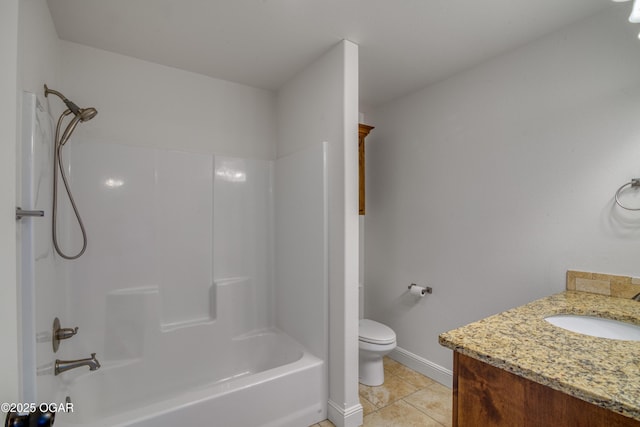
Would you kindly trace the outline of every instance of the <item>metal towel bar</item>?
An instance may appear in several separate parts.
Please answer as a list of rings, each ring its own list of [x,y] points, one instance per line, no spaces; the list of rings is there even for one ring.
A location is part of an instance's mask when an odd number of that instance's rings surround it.
[[[16,220],[20,220],[24,217],[43,217],[44,215],[44,211],[42,210],[24,210],[20,207],[16,207]]]
[[[636,208],[632,208],[625,206],[620,202],[619,197],[619,196],[623,189],[625,189],[628,185],[632,188],[640,188],[640,178],[633,178],[630,182],[626,183],[623,185],[616,191],[615,196],[615,200],[616,202],[621,208],[632,211],[640,211],[640,207]]]

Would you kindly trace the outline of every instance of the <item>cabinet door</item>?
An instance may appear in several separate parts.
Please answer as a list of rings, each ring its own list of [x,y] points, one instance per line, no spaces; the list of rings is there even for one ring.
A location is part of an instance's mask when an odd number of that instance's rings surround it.
[[[640,422],[574,397],[461,354],[454,351],[453,427],[544,427],[548,426],[559,427],[640,427]]]
[[[454,382],[454,395],[457,391],[457,406],[454,398],[454,421],[457,414],[457,426],[509,427],[524,426],[526,417],[524,405],[525,399],[525,389],[522,383],[513,379],[509,373],[455,352],[454,357],[454,367],[457,386]]]

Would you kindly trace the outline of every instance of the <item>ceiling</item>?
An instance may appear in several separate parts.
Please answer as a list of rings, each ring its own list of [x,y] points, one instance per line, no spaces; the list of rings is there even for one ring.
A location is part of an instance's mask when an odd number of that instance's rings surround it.
[[[343,38],[359,44],[360,62],[360,96],[362,105],[374,107],[418,89],[607,8],[615,6],[609,0],[262,0],[47,0],[58,34],[61,39],[213,77],[271,90],[275,90],[320,55]]]

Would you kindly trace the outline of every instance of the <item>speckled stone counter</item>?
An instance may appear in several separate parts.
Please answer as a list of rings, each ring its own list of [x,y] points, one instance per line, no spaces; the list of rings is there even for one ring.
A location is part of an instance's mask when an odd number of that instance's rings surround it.
[[[552,325],[543,318],[556,314],[568,313],[595,316],[624,321],[640,325],[640,303],[632,300],[581,292],[567,291],[562,293],[550,296],[467,325],[440,335],[439,340],[441,345],[494,366],[634,419],[640,420],[640,342],[614,340],[594,337],[576,333]]]

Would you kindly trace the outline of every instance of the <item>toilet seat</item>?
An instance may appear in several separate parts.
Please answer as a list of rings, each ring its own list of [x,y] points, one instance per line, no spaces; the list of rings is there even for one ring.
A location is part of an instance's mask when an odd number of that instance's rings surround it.
[[[385,345],[394,343],[396,339],[395,332],[387,326],[378,322],[368,319],[361,319],[359,322],[359,341],[360,341],[372,344]]]

